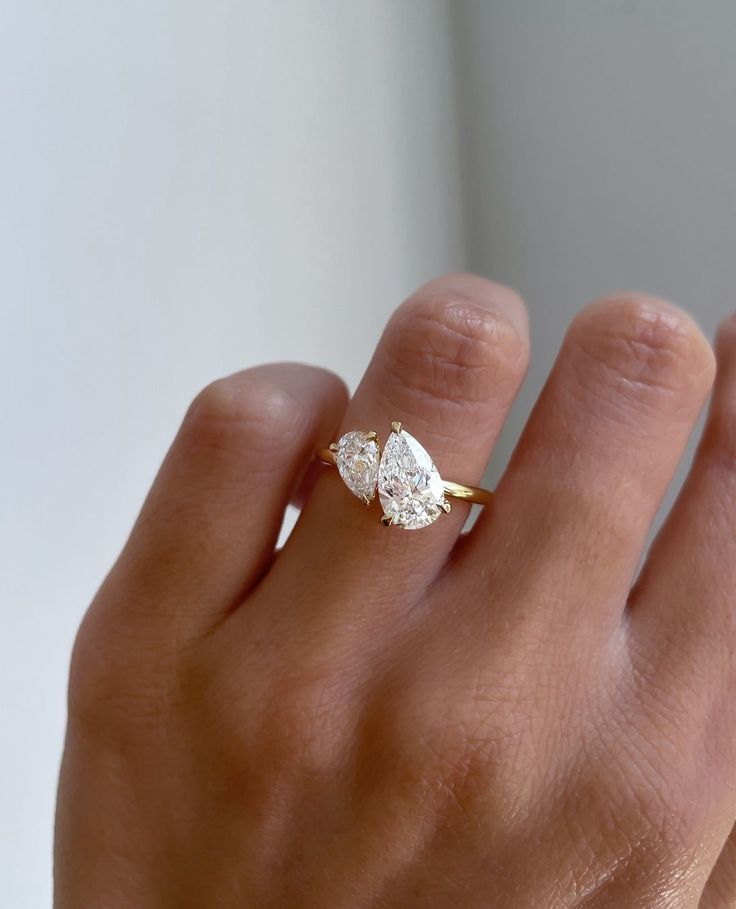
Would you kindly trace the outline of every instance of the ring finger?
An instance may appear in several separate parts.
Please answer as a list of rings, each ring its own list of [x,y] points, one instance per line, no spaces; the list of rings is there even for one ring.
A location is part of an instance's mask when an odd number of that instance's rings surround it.
[[[340,432],[355,430],[376,431],[384,442],[392,421],[397,421],[422,444],[434,461],[443,479],[470,484],[480,483],[495,440],[525,372],[528,356],[527,314],[518,295],[507,288],[470,275],[451,275],[426,284],[397,310],[385,330],[364,377],[347,410]],[[381,526],[378,509],[369,510],[347,490],[336,470],[327,470],[315,487],[282,556],[282,565],[292,558],[311,567],[311,573],[323,586],[330,577],[344,589],[347,579],[369,579],[373,589],[391,588],[399,599],[436,572],[461,529],[468,509],[458,501],[451,512],[417,533]],[[273,579],[278,582],[278,564]]]

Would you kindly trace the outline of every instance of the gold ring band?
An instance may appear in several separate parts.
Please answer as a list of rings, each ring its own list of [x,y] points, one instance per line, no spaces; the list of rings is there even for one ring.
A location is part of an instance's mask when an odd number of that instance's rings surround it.
[[[369,505],[377,494],[384,513],[382,523],[387,526],[397,526],[407,529],[419,529],[432,523],[443,513],[450,513],[451,505],[445,497],[449,497],[487,506],[492,500],[492,492],[486,489],[443,480],[426,449],[396,421],[391,424],[391,433],[384,448],[376,432],[350,431],[328,447],[317,449],[317,459],[327,464],[336,466],[344,483],[352,493]]]
[[[443,480],[443,486],[445,494],[455,498],[479,505],[487,505],[491,503],[493,496],[493,492],[487,489]],[[336,461],[336,452],[328,448],[319,448],[316,453],[317,459],[326,464],[333,466],[337,466]]]

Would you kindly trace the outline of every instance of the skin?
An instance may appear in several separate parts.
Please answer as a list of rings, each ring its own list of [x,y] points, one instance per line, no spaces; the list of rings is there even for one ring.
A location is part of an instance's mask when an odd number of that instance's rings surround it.
[[[736,907],[736,536],[736,317],[723,322],[713,351],[691,319],[668,302],[639,294],[620,294],[590,305],[575,320],[490,506],[464,536],[465,504],[419,533],[381,527],[378,506],[367,509],[345,489],[335,469],[308,470],[315,449],[350,429],[376,429],[385,439],[391,420],[399,420],[426,446],[444,477],[477,485],[527,366],[529,343],[524,304],[513,291],[470,275],[449,275],[425,286],[395,312],[352,401],[334,375],[307,366],[270,364],[211,384],[193,402],[122,553],[83,621],[72,656],[67,736],[57,809],[55,898],[58,909],[197,907],[450,907],[506,909]],[[640,571],[647,533],[716,376],[708,420],[689,478]],[[305,502],[300,520],[282,552],[273,551],[289,498]]]

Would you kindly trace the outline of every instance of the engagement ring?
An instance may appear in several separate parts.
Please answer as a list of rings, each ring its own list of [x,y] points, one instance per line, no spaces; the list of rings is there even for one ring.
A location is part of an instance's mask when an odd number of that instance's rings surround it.
[[[382,523],[387,526],[395,525],[409,530],[422,528],[432,523],[443,513],[449,513],[452,508],[445,496],[448,496],[483,505],[491,502],[492,494],[489,490],[443,480],[427,450],[397,422],[393,422],[391,432],[383,450],[377,432],[349,431],[327,448],[318,450],[317,457],[327,464],[335,465],[348,489],[366,504],[371,504],[377,491],[383,512]]]

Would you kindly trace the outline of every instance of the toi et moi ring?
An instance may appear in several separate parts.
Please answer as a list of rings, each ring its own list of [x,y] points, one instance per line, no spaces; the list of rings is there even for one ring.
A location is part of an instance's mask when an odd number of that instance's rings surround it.
[[[387,526],[398,526],[408,530],[423,528],[434,522],[443,513],[449,513],[452,508],[445,496],[448,496],[483,505],[490,503],[493,494],[489,490],[443,480],[427,450],[396,421],[391,424],[391,432],[383,450],[377,432],[352,431],[345,433],[339,441],[317,451],[317,457],[325,463],[336,466],[345,484],[351,492],[365,503],[370,504],[377,493],[384,513],[380,521]]]

